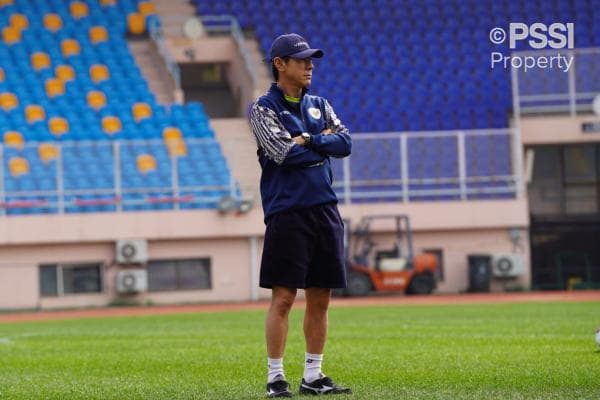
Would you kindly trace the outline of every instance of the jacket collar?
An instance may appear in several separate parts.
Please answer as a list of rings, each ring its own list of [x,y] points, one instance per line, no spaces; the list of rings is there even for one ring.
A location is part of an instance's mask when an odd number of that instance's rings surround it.
[[[269,90],[269,91],[277,96],[283,101],[285,100],[284,96],[284,92],[276,85],[278,84],[274,82],[271,86]],[[307,88],[303,88],[301,94],[300,99],[301,103],[303,99],[305,94],[307,93],[309,89]]]

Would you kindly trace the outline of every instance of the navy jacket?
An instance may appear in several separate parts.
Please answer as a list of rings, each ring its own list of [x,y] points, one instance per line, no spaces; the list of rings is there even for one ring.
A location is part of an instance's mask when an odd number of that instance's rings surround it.
[[[299,105],[295,105],[285,100],[282,90],[274,82],[268,92],[257,100],[250,110],[250,123],[259,148],[257,152],[262,171],[260,186],[265,221],[272,215],[282,211],[305,208],[338,201],[332,186],[333,178],[329,157],[345,157],[351,153],[351,140],[348,129],[344,127],[327,101],[321,97],[308,95],[304,89]],[[310,133],[312,137],[310,144],[306,146],[295,144],[292,138],[304,132]],[[333,134],[325,135],[320,132],[330,128]]]

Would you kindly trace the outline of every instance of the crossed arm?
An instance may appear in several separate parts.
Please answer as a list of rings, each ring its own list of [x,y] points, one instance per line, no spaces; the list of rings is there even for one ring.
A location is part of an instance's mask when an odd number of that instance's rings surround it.
[[[326,129],[322,132],[312,136],[311,143],[307,146],[301,136],[292,137],[279,120],[276,113],[270,108],[254,104],[250,113],[250,121],[252,129],[258,144],[262,149],[266,157],[283,166],[304,166],[322,162],[327,156],[344,157],[350,154],[351,148],[351,140],[347,129],[340,122],[330,105],[326,102],[325,112]]]

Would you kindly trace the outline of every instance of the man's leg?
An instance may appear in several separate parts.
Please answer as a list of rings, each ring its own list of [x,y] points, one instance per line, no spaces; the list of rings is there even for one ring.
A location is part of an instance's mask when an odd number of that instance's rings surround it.
[[[267,351],[269,362],[269,373],[268,380],[271,381],[279,375],[284,376],[283,369],[283,358],[288,330],[288,318],[289,312],[294,302],[297,290],[293,288],[274,286],[272,289],[272,295],[271,304],[267,315],[265,328],[267,347]]]
[[[331,290],[326,288],[309,288],[305,290],[306,298],[306,309],[304,319],[304,332],[306,344],[306,354],[304,375],[303,377],[306,382],[311,382],[320,378],[322,374],[321,369],[324,348],[327,336],[328,318],[328,309],[331,292]]]
[[[306,349],[307,353],[318,354],[322,354],[324,349],[327,335],[327,330],[328,320],[327,313],[331,294],[331,290],[327,288],[308,288],[305,290],[306,300],[306,309],[304,319],[304,332],[306,343]]]
[[[306,290],[306,309],[304,321],[304,331],[306,343],[306,354],[304,374],[300,388],[300,394],[346,394],[351,393],[351,389],[339,386],[329,377],[324,375],[321,370],[324,349],[327,336],[328,320],[328,310],[331,293],[331,289],[319,288],[310,288]]]

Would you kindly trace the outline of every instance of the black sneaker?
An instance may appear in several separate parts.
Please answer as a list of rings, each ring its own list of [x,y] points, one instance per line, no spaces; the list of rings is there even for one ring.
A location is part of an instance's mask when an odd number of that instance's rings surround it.
[[[267,397],[271,398],[278,397],[292,397],[292,393],[288,383],[282,375],[277,375],[272,382],[267,383],[266,387],[267,389]]]
[[[309,383],[302,379],[301,385],[299,390],[300,394],[314,395],[318,395],[322,394],[324,395],[335,394],[351,394],[352,392],[350,388],[340,387],[329,377],[328,377],[323,374],[321,378]]]

